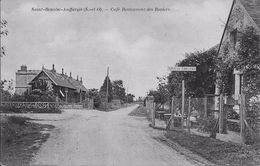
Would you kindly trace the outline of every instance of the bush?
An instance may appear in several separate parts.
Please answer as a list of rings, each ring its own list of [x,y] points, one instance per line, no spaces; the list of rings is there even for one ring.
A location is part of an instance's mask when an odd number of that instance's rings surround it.
[[[24,117],[10,116],[9,118],[8,116],[8,121],[10,121],[12,123],[20,125],[20,126],[25,125],[27,120],[29,120],[29,118]]]
[[[215,116],[210,116],[207,118],[202,118],[200,121],[200,123],[199,130],[205,132],[210,133],[210,137],[215,138],[216,138],[216,134],[218,131],[218,120],[213,117]]]
[[[228,121],[227,124],[228,130],[236,132],[240,132],[240,123],[234,122],[232,122]]]

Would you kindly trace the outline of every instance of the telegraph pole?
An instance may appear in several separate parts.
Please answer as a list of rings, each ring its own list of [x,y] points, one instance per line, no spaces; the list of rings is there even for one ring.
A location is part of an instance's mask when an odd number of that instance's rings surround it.
[[[106,94],[106,106],[105,110],[108,111],[107,105],[108,107],[108,83],[109,71],[109,67],[107,67],[107,81]]]
[[[127,99],[127,107],[128,105],[128,88],[127,86],[127,91],[126,95]]]

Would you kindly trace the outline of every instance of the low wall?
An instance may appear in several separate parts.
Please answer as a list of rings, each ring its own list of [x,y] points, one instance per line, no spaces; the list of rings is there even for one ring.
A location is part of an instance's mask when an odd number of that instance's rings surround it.
[[[58,106],[60,107],[58,108],[63,109],[83,109],[83,104],[62,104]]]

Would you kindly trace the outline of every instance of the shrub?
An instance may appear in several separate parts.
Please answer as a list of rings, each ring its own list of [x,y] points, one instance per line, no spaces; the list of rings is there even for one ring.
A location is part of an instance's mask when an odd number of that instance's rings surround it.
[[[210,116],[206,118],[202,118],[200,121],[200,123],[199,130],[205,132],[210,133],[210,137],[215,138],[216,138],[216,134],[218,131],[218,120],[213,117],[215,116]]]

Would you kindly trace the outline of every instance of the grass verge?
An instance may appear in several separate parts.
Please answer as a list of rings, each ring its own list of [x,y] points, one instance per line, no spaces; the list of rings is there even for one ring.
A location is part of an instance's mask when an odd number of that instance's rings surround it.
[[[255,146],[246,146],[238,144],[228,142],[224,142],[219,140],[201,136],[189,134],[187,132],[183,131],[169,131],[166,133],[166,137],[182,146],[199,155],[213,163],[217,165],[221,165],[225,166],[227,165],[232,166],[245,165],[249,166],[260,165],[260,154],[258,150],[257,150]]]
[[[133,110],[133,111],[128,114],[130,116],[146,117],[148,117],[148,111],[144,106],[140,105],[138,107]]]
[[[1,138],[1,154],[0,163],[4,165],[13,166],[18,166],[29,165],[30,162],[33,156],[38,150],[42,144],[44,142],[48,139],[49,135],[47,131],[53,129],[54,127],[50,125],[41,124],[30,122],[30,118],[12,116],[8,117],[1,117],[1,133],[2,131]]]

